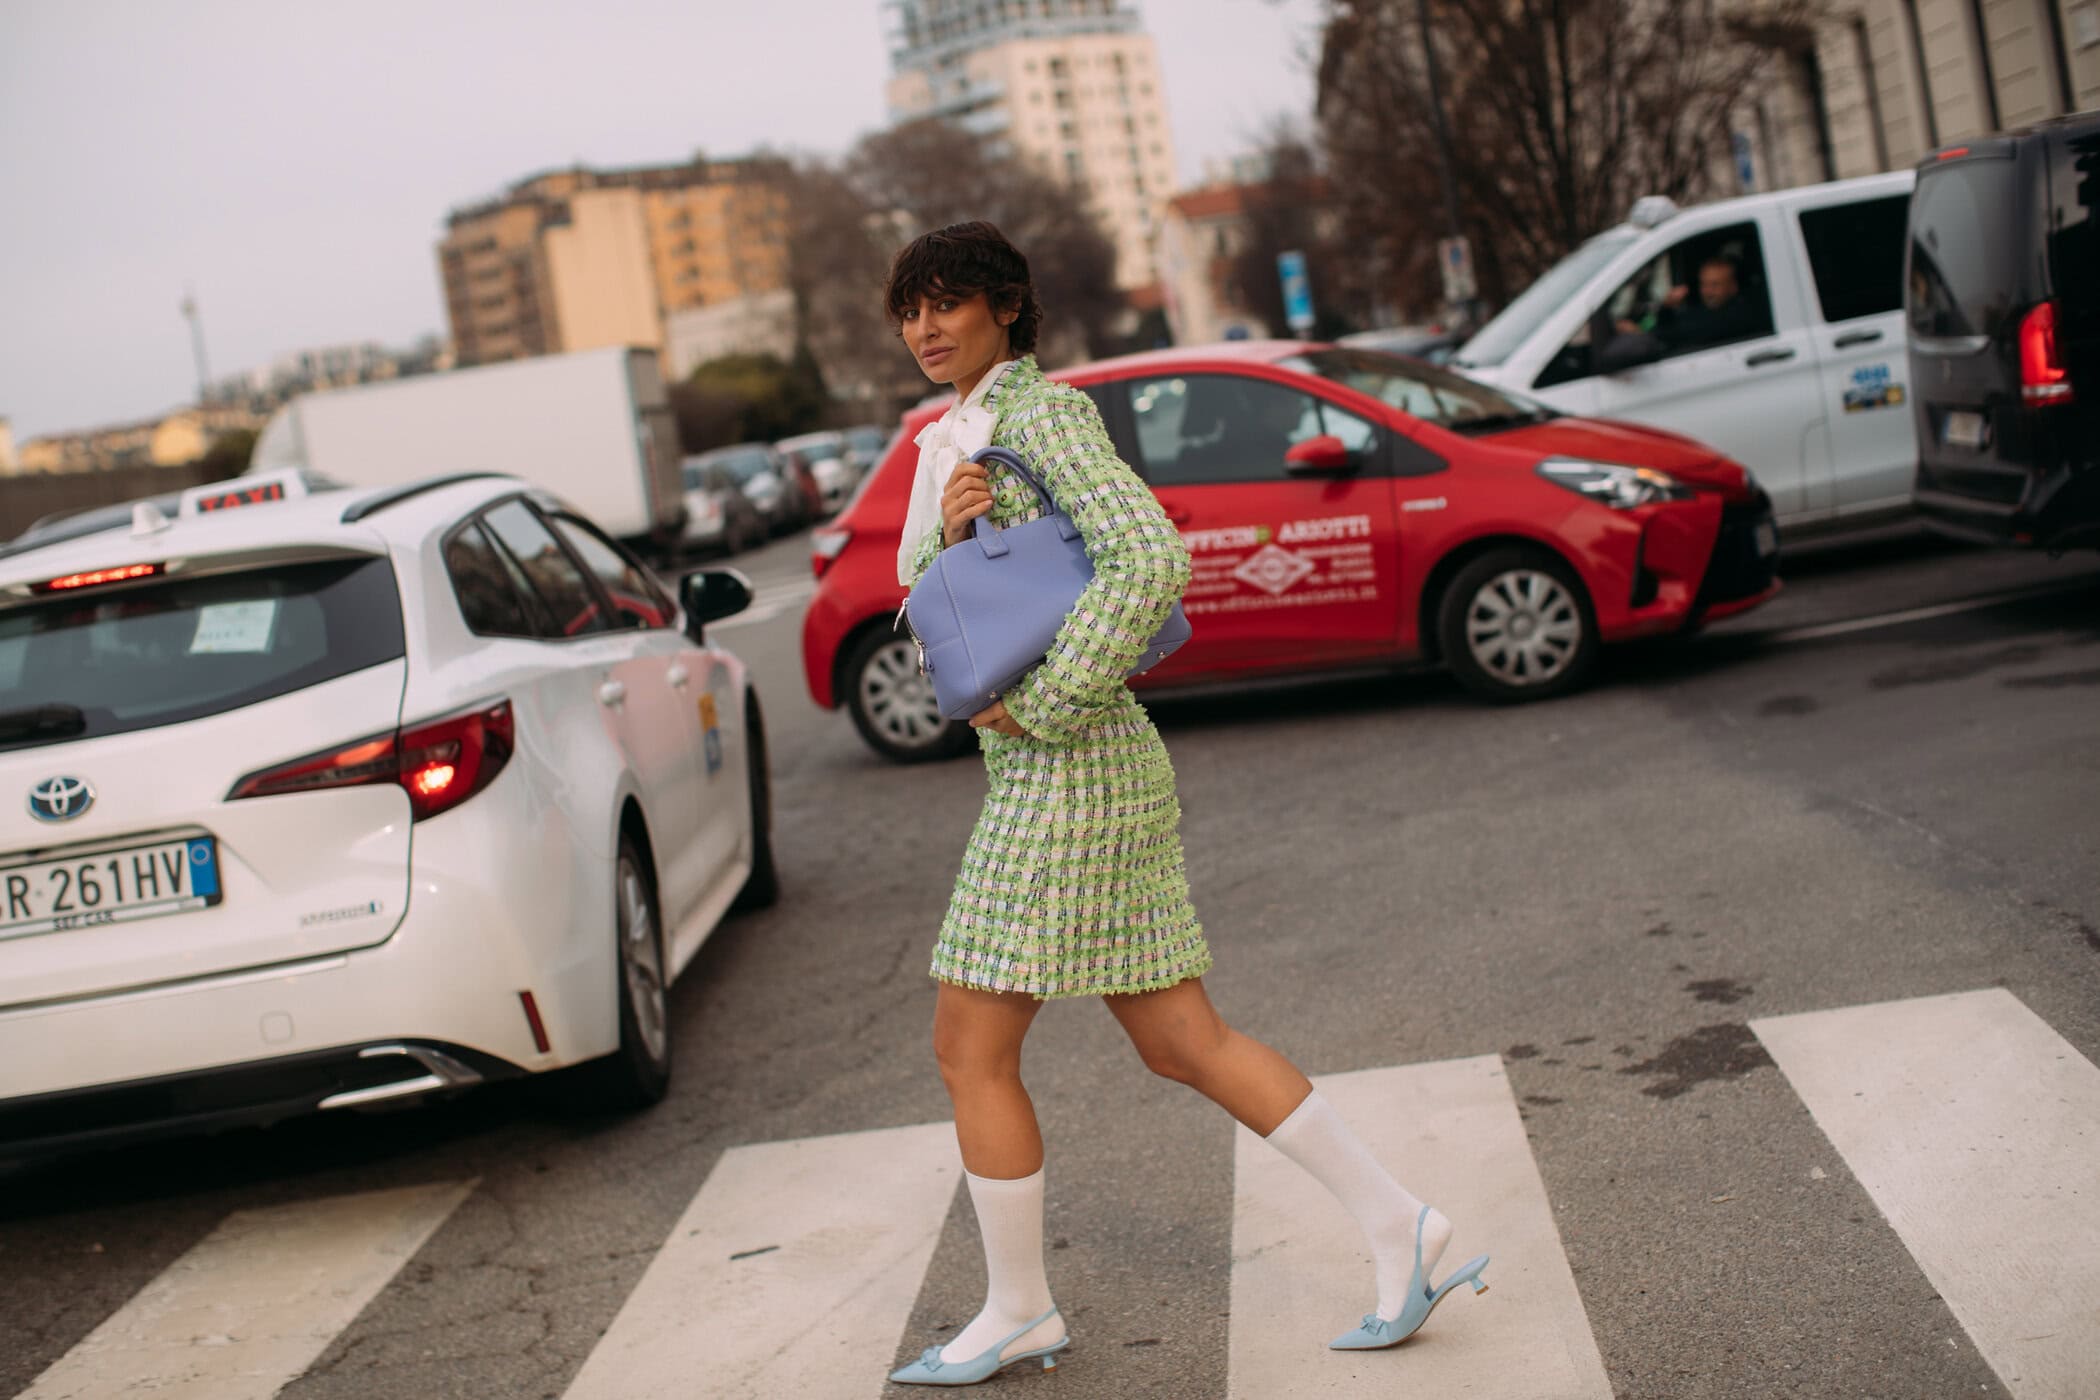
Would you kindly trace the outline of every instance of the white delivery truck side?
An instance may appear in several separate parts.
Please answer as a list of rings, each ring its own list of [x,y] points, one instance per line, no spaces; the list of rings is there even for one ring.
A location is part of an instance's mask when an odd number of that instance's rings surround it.
[[[301,395],[275,413],[256,444],[250,474],[301,466],[351,486],[393,485],[436,475],[477,471],[512,473],[555,494],[645,554],[668,555],[682,532],[684,509],[676,424],[654,350],[614,347],[523,360]]]
[[[1599,234],[1542,276],[1458,351],[1452,362],[1462,373],[1582,416],[1623,419],[1672,430],[1710,445],[1751,469],[1770,496],[1781,528],[1843,526],[1907,512],[1917,453],[1910,406],[1903,301],[1906,212],[1914,173],[1901,172],[1731,199],[1683,210],[1664,199],[1642,199],[1627,223]]]

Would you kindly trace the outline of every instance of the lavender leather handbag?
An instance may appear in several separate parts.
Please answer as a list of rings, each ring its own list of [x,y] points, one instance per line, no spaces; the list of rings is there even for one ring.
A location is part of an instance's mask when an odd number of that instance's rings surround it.
[[[945,718],[963,721],[987,708],[1043,659],[1094,570],[1074,521],[1057,507],[1043,484],[1010,449],[989,446],[970,457],[975,462],[995,461],[1032,486],[1046,514],[1026,523],[1000,531],[981,515],[973,523],[973,538],[943,550],[910,592],[904,608],[920,650],[922,673],[932,681],[938,706]],[[1139,674],[1167,658],[1189,638],[1191,629],[1179,600],[1130,673]]]

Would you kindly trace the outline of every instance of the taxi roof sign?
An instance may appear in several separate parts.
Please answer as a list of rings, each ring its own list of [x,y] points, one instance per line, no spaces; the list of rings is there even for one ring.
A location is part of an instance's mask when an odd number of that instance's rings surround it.
[[[300,469],[293,468],[195,487],[183,492],[177,507],[177,517],[190,517],[233,509],[304,497],[311,493]]]

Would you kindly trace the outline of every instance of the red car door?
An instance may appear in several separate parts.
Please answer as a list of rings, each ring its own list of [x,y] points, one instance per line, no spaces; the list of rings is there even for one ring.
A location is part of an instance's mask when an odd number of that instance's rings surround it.
[[[1192,641],[1162,671],[1162,676],[1330,665],[1390,653],[1398,631],[1398,546],[1393,487],[1385,448],[1389,430],[1292,382],[1233,373],[1155,373],[1094,386],[1089,390],[1125,412],[1133,464],[1144,474],[1189,547],[1194,572],[1183,605],[1193,627]],[[1348,453],[1348,468],[1321,475],[1295,475],[1286,470],[1286,455],[1294,446],[1324,435],[1338,439]]]

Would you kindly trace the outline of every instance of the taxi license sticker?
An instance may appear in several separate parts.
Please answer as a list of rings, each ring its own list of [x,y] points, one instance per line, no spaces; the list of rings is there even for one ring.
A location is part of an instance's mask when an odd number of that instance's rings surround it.
[[[1859,367],[1852,372],[1850,383],[1843,396],[1843,408],[1846,413],[1862,412],[1902,405],[1905,401],[1904,385],[1893,381],[1890,368],[1887,363]]]
[[[262,599],[209,604],[200,608],[196,630],[189,647],[190,654],[259,654],[268,652],[278,609],[278,599]]]
[[[716,701],[712,692],[700,695],[698,703],[699,714],[704,730],[704,748],[707,771],[710,777],[719,771],[723,762],[723,753]]]

